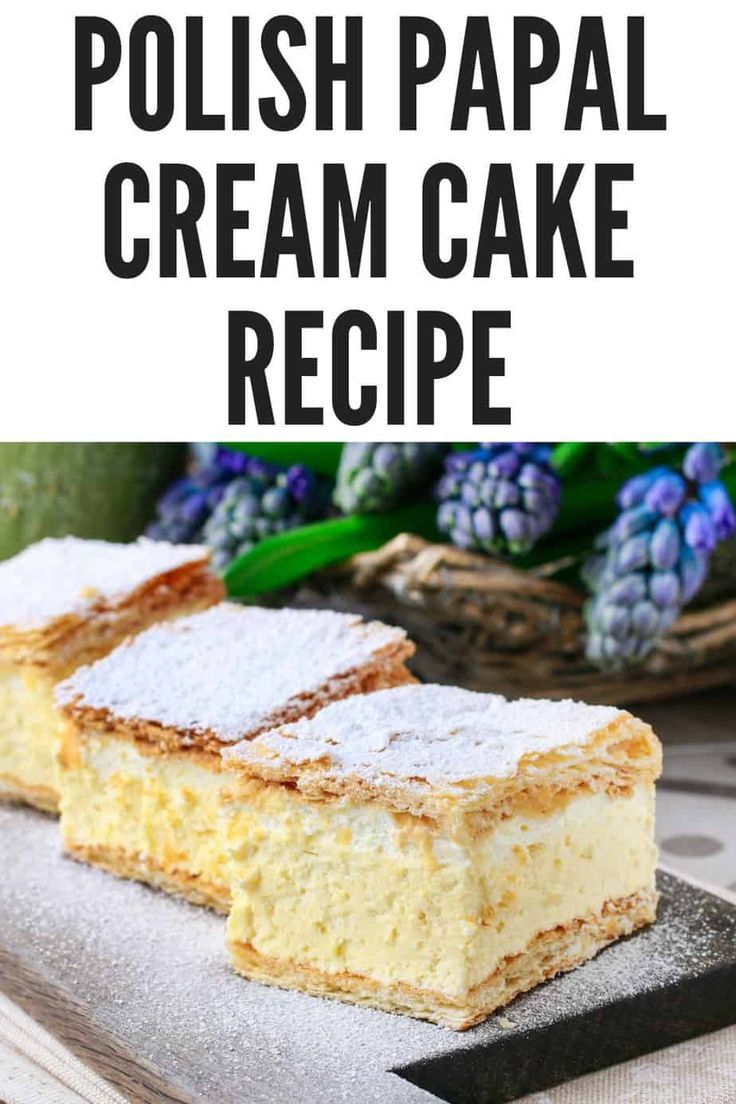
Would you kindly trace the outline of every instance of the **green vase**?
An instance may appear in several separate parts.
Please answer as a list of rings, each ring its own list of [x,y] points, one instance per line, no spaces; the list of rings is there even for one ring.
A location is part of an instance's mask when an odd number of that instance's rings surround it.
[[[75,535],[80,537],[127,541],[138,536],[152,517],[156,500],[165,486],[183,470],[187,448],[184,444],[112,443],[0,443],[0,559],[13,555],[27,545],[47,536]]]

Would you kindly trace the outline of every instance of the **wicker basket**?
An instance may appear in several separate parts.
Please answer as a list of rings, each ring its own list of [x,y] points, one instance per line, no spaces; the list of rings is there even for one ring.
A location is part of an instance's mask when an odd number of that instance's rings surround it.
[[[587,664],[583,652],[582,593],[549,578],[553,565],[526,571],[446,545],[432,544],[405,533],[375,552],[362,554],[314,577],[291,598],[296,604],[351,610],[404,626],[418,646],[412,669],[423,679],[515,696],[572,697],[613,704],[661,699],[736,681],[736,568],[731,558],[721,560],[699,607],[682,615],[645,663],[626,672],[604,673]]]

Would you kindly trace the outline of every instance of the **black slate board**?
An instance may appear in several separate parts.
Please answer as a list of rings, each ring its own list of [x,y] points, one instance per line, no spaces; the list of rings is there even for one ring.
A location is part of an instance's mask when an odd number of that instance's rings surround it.
[[[544,1090],[574,1078],[711,1031],[736,1023],[736,906],[671,875],[659,873],[661,897],[658,923],[647,932],[635,935],[628,942],[648,940],[652,957],[669,956],[669,966],[661,980],[627,997],[608,999],[604,991],[580,1012],[574,1002],[575,974],[565,975],[518,999],[505,1010],[514,1027],[483,1037],[464,1048],[408,1064],[393,1072],[450,1104],[505,1104],[529,1093]],[[584,971],[605,967],[606,956],[620,954],[621,944],[603,951]],[[565,988],[570,990],[571,1001],[565,1002]],[[550,1007],[544,1015],[545,997]]]

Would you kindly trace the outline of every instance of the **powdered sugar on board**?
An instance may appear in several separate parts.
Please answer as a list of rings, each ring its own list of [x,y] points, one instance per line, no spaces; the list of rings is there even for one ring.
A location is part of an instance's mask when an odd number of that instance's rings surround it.
[[[590,963],[517,999],[500,1016],[511,1028],[494,1019],[462,1035],[410,1019],[273,989],[242,980],[229,970],[224,945],[224,919],[134,883],[122,881],[61,857],[57,822],[27,809],[0,806],[0,870],[4,871],[0,899],[0,944],[85,1006],[95,1022],[149,1062],[171,1083],[207,1104],[279,1104],[292,1099],[308,1104],[422,1104],[437,1099],[387,1071],[430,1057],[507,1039],[513,1032],[528,1033],[568,1015],[662,987],[707,964],[711,937],[708,898],[667,893],[661,911],[662,919],[654,927],[609,948]]]
[[[509,701],[500,696],[473,692],[453,687],[424,684],[397,688],[335,702],[312,718],[265,733],[251,743],[243,743],[225,753],[226,758],[257,764],[264,759],[298,768],[318,760],[329,775],[336,778],[356,777],[380,784],[383,780],[412,780],[447,789],[470,780],[509,778],[523,756],[563,747],[574,754],[596,732],[622,715],[618,709],[569,701],[521,700]]]
[[[23,630],[37,629],[63,615],[88,613],[96,607],[114,604],[132,593],[147,582],[186,564],[206,561],[210,555],[206,548],[192,545],[175,545],[143,538],[129,544],[66,537],[44,539],[11,558],[0,563],[0,625]]]
[[[265,609],[224,603],[205,612],[151,628],[95,664],[79,670],[57,691],[61,702],[79,697],[80,704],[104,710],[125,721],[136,718],[198,733],[211,732],[223,742],[236,741],[265,724],[292,701],[306,694],[329,693],[332,680],[365,666],[379,650],[402,647],[406,633],[377,622],[365,622],[358,616],[326,611]]]

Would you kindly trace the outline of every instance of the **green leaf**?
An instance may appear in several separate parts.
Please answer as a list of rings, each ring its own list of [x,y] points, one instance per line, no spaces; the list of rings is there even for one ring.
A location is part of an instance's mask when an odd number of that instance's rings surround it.
[[[552,452],[550,461],[561,477],[568,477],[578,470],[584,462],[589,459],[591,452],[595,449],[595,445],[585,442],[563,442],[556,445]]]
[[[722,470],[720,477],[722,481],[725,485],[736,506],[736,462],[729,462],[726,467]]]
[[[435,523],[436,507],[430,503],[395,510],[383,515],[353,516],[333,519],[298,528],[263,540],[248,552],[231,562],[224,574],[224,582],[231,597],[245,598],[280,589],[295,582],[316,570],[360,552],[376,549],[398,534],[404,532],[412,532],[433,541],[439,538]]]
[[[343,446],[341,442],[260,442],[246,443],[222,442],[224,447],[243,452],[268,462],[289,466],[293,464],[304,464],[322,474],[334,477],[336,474]]]
[[[625,464],[635,467],[641,462],[642,455],[635,443],[629,442],[612,442],[607,446],[617,454]]]

